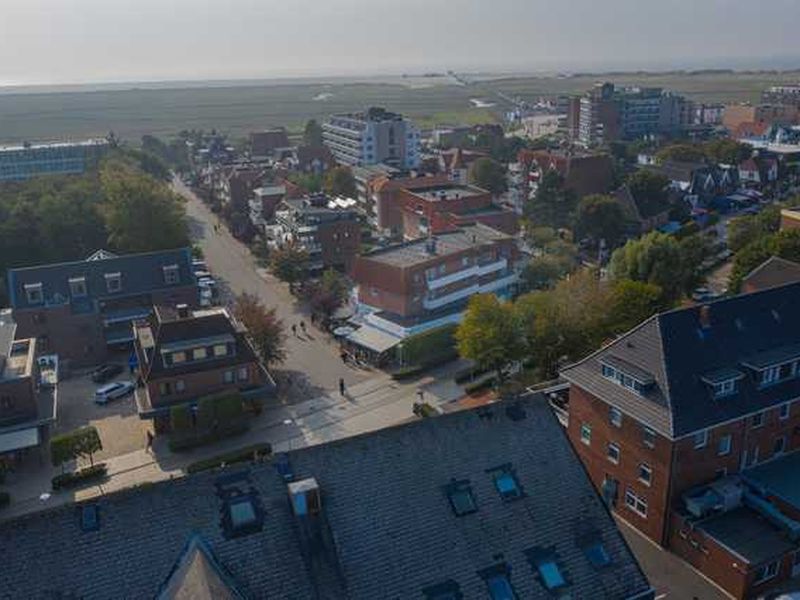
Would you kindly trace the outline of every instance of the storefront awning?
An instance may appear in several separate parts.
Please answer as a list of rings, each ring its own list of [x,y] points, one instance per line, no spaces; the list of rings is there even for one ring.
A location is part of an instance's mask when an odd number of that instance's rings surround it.
[[[0,454],[20,450],[25,448],[37,446],[40,442],[39,432],[37,427],[33,427],[0,434]]]
[[[364,325],[355,331],[349,334],[346,338],[349,342],[377,353],[380,354],[389,350],[401,342],[401,338],[397,337],[386,332],[368,325]]]

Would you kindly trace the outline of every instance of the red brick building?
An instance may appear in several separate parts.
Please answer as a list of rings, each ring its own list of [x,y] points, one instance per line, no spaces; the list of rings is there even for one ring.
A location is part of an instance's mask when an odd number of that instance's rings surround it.
[[[148,320],[137,323],[134,327],[134,344],[141,386],[137,391],[137,402],[140,418],[153,420],[156,432],[168,432],[170,425],[170,408],[177,405],[189,405],[195,407],[201,398],[230,392],[241,393],[243,397],[262,398],[273,393],[275,386],[272,378],[260,362],[245,335],[245,330],[222,308],[192,312],[185,304],[174,308],[159,306]]]
[[[796,474],[792,472],[800,454],[790,454],[800,448],[800,364],[800,284],[792,284],[654,316],[580,362],[563,370],[562,375],[570,384],[568,434],[592,481],[617,513],[654,542],[672,549],[737,598],[748,598],[797,573],[792,565],[800,563],[800,494],[793,491]]]
[[[534,194],[539,182],[546,172],[553,170],[558,172],[562,176],[564,189],[572,191],[578,199],[591,194],[604,194],[610,191],[614,182],[613,171],[613,164],[610,156],[606,154],[567,154],[545,150],[521,150],[518,154],[518,162],[523,165],[527,175],[527,191],[529,195]]]
[[[797,282],[800,282],[800,263],[787,260],[776,256],[772,256],[750,272],[742,279],[741,290],[744,293],[748,293]]]

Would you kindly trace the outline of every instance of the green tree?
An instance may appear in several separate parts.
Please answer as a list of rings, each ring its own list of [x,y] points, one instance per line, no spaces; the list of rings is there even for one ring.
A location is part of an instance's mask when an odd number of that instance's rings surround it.
[[[64,463],[71,461],[80,457],[88,457],[92,466],[93,464],[93,454],[103,449],[100,437],[96,428],[92,426],[88,426],[55,436],[50,440],[50,447],[51,461],[54,466],[62,466],[62,472]]]
[[[471,183],[479,187],[489,191],[494,195],[501,194],[507,190],[507,185],[505,169],[499,162],[487,157],[476,159],[470,166],[468,176]]]
[[[302,188],[307,194],[313,194],[322,191],[323,183],[323,179],[321,175],[314,173],[291,172],[287,177],[289,181]]]
[[[525,267],[521,275],[523,281],[528,289],[533,290],[545,289],[553,287],[558,281],[571,272],[574,266],[573,261],[568,258],[554,254],[544,254],[533,258]]]
[[[605,319],[608,336],[628,331],[654,314],[671,306],[664,301],[662,289],[655,284],[626,280],[614,281]]]
[[[336,271],[332,269],[328,269],[324,273],[319,283],[314,286],[310,296],[310,303],[313,311],[321,314],[328,320],[333,313],[343,305],[347,298],[350,288],[346,278]]]
[[[705,151],[701,146],[690,144],[672,144],[663,148],[656,153],[656,160],[659,162],[671,161],[688,162],[702,162],[706,157]]]
[[[706,143],[704,147],[705,154],[714,162],[735,165],[748,158],[752,153],[752,149],[749,145],[738,142],[736,140],[725,138],[721,138]]]
[[[278,317],[274,308],[270,309],[265,308],[254,295],[245,293],[237,297],[234,307],[234,316],[246,327],[248,337],[264,363],[270,365],[282,362],[286,356],[284,328],[282,322]]]
[[[645,218],[659,213],[669,208],[669,195],[668,188],[670,181],[666,176],[646,169],[642,169],[635,172],[628,177],[626,183],[631,193]]]
[[[555,228],[567,227],[571,222],[576,205],[575,195],[569,190],[565,190],[563,178],[556,170],[549,170],[542,176],[533,200],[527,204],[527,217],[538,226],[542,225]]]
[[[471,297],[461,323],[455,333],[457,348],[461,356],[474,361],[484,368],[493,369],[497,372],[498,380],[502,380],[502,370],[512,361],[520,358],[522,351],[522,340],[512,304],[500,302],[494,294],[476,294]]]
[[[604,240],[608,246],[615,247],[625,233],[627,217],[626,211],[620,201],[613,197],[604,195],[590,195],[583,198],[578,205],[576,217],[576,228],[580,237],[589,237],[595,240]]]
[[[780,205],[770,205],[757,215],[749,215],[732,218],[728,224],[728,246],[732,252],[736,253],[744,247],[762,237],[766,237],[778,230],[780,225]]]
[[[796,262],[800,262],[800,230],[787,230],[760,237],[742,248],[736,253],[730,280],[732,289],[737,292],[740,288],[742,279],[755,268],[772,256],[776,256]]]
[[[303,137],[303,144],[307,146],[318,147],[323,146],[323,133],[322,126],[314,119],[310,119],[305,125]]]
[[[356,183],[352,172],[349,167],[335,167],[326,173],[324,181],[324,186],[325,192],[331,195],[355,198],[357,194]]]
[[[103,209],[111,247],[126,252],[140,252],[170,248],[188,245],[189,241],[183,203],[167,186],[120,163],[107,163],[100,173],[102,187],[105,197]]]
[[[300,281],[306,276],[309,258],[307,252],[303,249],[294,244],[289,244],[271,251],[269,259],[270,267],[274,275],[282,281],[289,284],[290,288],[294,290],[294,285]]]

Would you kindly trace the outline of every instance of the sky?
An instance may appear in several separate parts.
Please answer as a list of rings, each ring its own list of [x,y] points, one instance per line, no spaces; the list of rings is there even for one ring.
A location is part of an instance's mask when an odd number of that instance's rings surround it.
[[[797,26],[800,21],[800,0],[772,0],[759,2],[751,0],[173,0],[0,0],[0,85],[189,80],[411,73],[444,70],[516,72],[693,68],[800,68]]]

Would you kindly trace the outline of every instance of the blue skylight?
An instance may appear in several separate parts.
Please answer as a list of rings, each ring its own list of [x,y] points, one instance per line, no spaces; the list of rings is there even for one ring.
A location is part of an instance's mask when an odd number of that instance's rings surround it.
[[[252,525],[258,520],[252,502],[248,499],[230,503],[229,509],[231,524],[235,530]]]
[[[552,590],[564,586],[566,582],[555,562],[551,560],[546,560],[538,564],[537,568],[544,584],[547,589]]]
[[[465,483],[463,483],[452,486],[448,492],[448,497],[454,512],[458,516],[462,516],[477,511],[477,507],[469,485]]]
[[[504,574],[499,574],[488,578],[487,583],[489,594],[492,600],[515,600],[515,596],[512,588],[507,576]]]
[[[506,500],[520,497],[521,493],[516,481],[512,473],[508,471],[504,471],[497,474],[494,479],[495,486],[502,498]]]
[[[602,544],[599,542],[587,547],[584,551],[591,564],[596,568],[601,568],[611,564],[611,559],[608,553]]]

